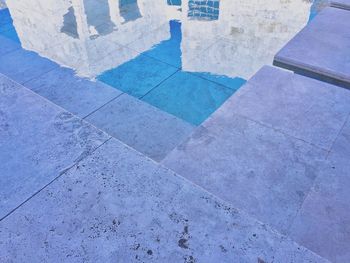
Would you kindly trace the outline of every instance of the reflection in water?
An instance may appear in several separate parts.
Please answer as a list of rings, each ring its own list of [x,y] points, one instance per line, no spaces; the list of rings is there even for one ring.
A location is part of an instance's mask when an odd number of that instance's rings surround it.
[[[79,38],[77,30],[77,25],[76,18],[74,13],[74,9],[75,8],[71,7],[67,10],[69,11],[63,16],[63,25],[61,29],[61,32],[73,37],[74,38]]]
[[[250,1],[238,0],[161,0],[154,1],[140,0],[69,0],[55,1],[33,0],[7,0],[19,36],[24,47],[69,67],[75,68],[80,75],[94,77],[131,59],[138,55],[126,48],[135,49],[139,53],[146,52],[153,56],[167,52],[173,56],[172,61],[165,61],[186,71],[208,73],[234,78],[238,77],[248,79],[264,64],[270,64],[275,53],[307,23],[311,12],[311,17],[318,10],[319,2],[313,4],[304,0],[287,1],[281,0],[254,0]],[[182,30],[178,47],[173,41],[167,42],[170,38],[169,20],[180,18]],[[181,9],[170,9],[174,5],[181,5]]]
[[[219,17],[219,8],[220,0],[189,0],[188,3],[188,17],[193,19],[202,20],[217,20]]]

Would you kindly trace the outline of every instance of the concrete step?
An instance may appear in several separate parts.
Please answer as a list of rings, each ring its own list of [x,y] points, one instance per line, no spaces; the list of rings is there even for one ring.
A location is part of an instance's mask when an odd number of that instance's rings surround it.
[[[348,10],[350,10],[350,0],[332,0],[330,3],[331,6],[334,7],[343,9]]]
[[[343,87],[350,88],[350,56],[348,50],[350,50],[350,33],[349,29],[350,19],[350,11],[329,7],[319,13],[313,21],[300,32],[277,53],[274,60],[274,64],[281,67],[292,70],[298,73],[335,84]]]
[[[350,101],[350,91],[339,87],[298,75],[274,67],[264,67],[246,84],[184,142],[165,158],[163,164],[236,207],[252,215],[259,220],[272,226],[280,232],[291,236],[310,249],[334,262],[349,262],[350,255],[344,246],[350,243],[350,234],[347,230],[350,216],[349,209],[341,209],[350,198],[350,194],[346,192],[345,181],[350,182],[343,161],[338,165],[336,171],[329,172],[330,162],[326,159],[329,153],[348,156],[344,149],[350,149],[349,132],[349,127]],[[333,184],[327,186],[324,180],[329,181],[330,176],[335,179]],[[328,193],[328,197],[323,196],[321,190]],[[317,207],[310,209],[310,205],[316,203]],[[331,209],[331,214],[326,213],[327,209]]]
[[[56,260],[60,262],[82,261],[105,262],[121,259],[126,262],[270,262],[329,262],[240,211],[162,166],[107,135],[89,124],[4,76],[0,75],[0,128],[1,136],[0,167],[1,173],[0,180],[0,258],[2,262],[24,262],[30,257],[33,262]]]

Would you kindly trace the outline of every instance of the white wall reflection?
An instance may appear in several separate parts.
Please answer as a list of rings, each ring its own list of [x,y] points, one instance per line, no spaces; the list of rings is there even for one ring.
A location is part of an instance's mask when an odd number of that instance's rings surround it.
[[[63,65],[76,69],[80,76],[94,77],[104,71],[118,66],[135,57],[140,53],[148,50],[162,41],[170,38],[169,19],[180,19],[182,23],[181,57],[183,71],[204,72],[248,79],[265,64],[272,64],[274,54],[300,30],[305,26],[309,19],[312,1],[306,0],[205,0],[185,0],[172,2],[168,0],[16,0],[7,0],[16,29],[24,48],[35,51],[42,55]],[[327,0],[319,0],[316,2],[324,2]],[[313,5],[313,10],[319,6]]]
[[[115,67],[135,57],[137,53],[128,50],[123,46],[160,27],[169,20],[164,12],[166,5],[163,0],[150,1],[146,0],[129,1],[119,0],[63,0],[59,1],[53,0],[8,0],[8,5],[18,34],[25,49],[32,50],[62,65],[76,69],[79,75],[93,77],[107,69]],[[148,46],[144,46],[144,51],[170,36],[169,29],[160,32]]]
[[[307,24],[309,17],[311,4],[310,1],[300,0],[287,1],[283,0],[220,0],[220,12],[218,20],[214,21],[206,21],[196,20],[186,17],[185,11],[182,24],[183,38],[181,47],[183,55],[182,61],[184,70],[195,72],[210,72],[215,74],[248,79],[265,64],[271,64],[274,56],[277,51],[301,29]],[[183,0],[183,10],[187,8],[189,0]],[[197,54],[193,54],[195,45],[198,49]]]

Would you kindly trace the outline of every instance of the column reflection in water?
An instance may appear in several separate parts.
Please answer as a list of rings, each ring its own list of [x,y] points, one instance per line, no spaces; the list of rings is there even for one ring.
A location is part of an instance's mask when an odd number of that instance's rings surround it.
[[[154,1],[140,0],[127,1],[115,0],[63,0],[59,1],[49,0],[8,0],[8,5],[17,32],[20,38],[23,48],[36,52],[64,66],[76,69],[79,76],[94,77],[105,70],[119,65],[135,57],[137,53],[126,50],[125,46],[157,28],[168,21],[164,9],[165,3],[161,0]],[[145,48],[148,49],[153,45],[164,39],[169,38],[169,30],[167,30]]]

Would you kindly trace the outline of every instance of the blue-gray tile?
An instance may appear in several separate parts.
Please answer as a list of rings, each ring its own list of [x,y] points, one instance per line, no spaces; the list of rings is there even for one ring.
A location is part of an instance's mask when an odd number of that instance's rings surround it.
[[[8,76],[17,82],[22,84],[43,74],[59,66],[57,64],[45,58],[44,58],[33,52],[22,49],[18,50],[14,51],[0,57],[0,73]]]
[[[282,246],[286,248],[283,262],[288,262],[294,254],[299,253],[300,247],[289,242],[265,225],[230,207],[201,189],[180,178],[172,172],[157,165],[152,161],[124,146],[112,139],[30,200],[1,223],[0,253],[4,261],[25,261],[29,258],[33,261],[50,261],[54,259],[59,262],[111,262],[117,259],[123,262],[210,262],[272,262],[277,249]],[[320,262],[318,257],[307,256],[308,262]],[[302,263],[304,258],[300,257]]]
[[[163,164],[183,176],[230,203],[234,206],[249,213],[261,221],[271,225],[284,234],[288,230],[306,195],[309,191],[317,175],[319,164],[325,159],[326,153],[303,142],[290,137],[242,117],[231,115],[225,127],[216,114],[198,128],[187,141],[179,146],[164,159]]]
[[[193,126],[148,104],[126,94],[124,94],[115,100],[109,103],[88,117],[86,120],[132,147],[153,159],[159,161],[164,158],[167,154],[185,139],[193,131]]]
[[[87,155],[109,138],[107,135],[77,118],[25,88],[0,75],[0,172],[0,219],[59,175],[68,167]]]
[[[175,73],[178,69],[161,62],[149,57],[142,55],[140,55],[135,58],[113,69],[107,71],[98,76],[97,79],[111,86],[119,89],[135,97],[141,97],[143,96],[170,76]]]
[[[350,251],[349,247],[350,241],[350,211],[349,207],[350,201],[350,168],[349,155],[344,155],[336,153],[332,153],[329,158],[329,161],[320,174],[316,181],[315,185],[307,197],[292,226],[289,235],[300,244],[335,263],[341,263],[350,262]],[[350,143],[346,146],[350,147]]]
[[[223,106],[219,111],[218,117],[229,119],[231,114],[238,114],[246,117],[283,132],[297,138],[304,140],[327,150],[329,150],[345,122],[347,117],[350,112],[350,91],[342,88],[285,71],[277,68],[269,67],[264,67]]]
[[[312,21],[312,22],[299,33],[284,47],[279,51],[275,57],[275,62],[281,63],[287,67],[295,68],[300,70],[319,75],[320,78],[324,77],[332,79],[339,82],[343,82],[350,86],[350,58],[348,52],[350,49],[350,32],[348,29],[350,22],[350,11],[329,7],[319,13]]]
[[[5,54],[16,50],[22,47],[17,43],[7,38],[0,35],[0,56],[5,55]]]
[[[349,114],[347,121],[339,134],[339,135],[336,140],[331,149],[331,153],[335,153],[339,155],[341,155],[345,157],[350,157],[350,116]]]
[[[218,108],[222,105],[222,103],[234,93],[234,90],[225,87],[191,74],[185,72],[179,71],[150,92],[144,97],[141,99],[147,102],[190,123],[194,125],[198,125],[204,121],[207,118]]]
[[[62,107],[68,111],[80,117],[85,117],[108,102],[122,94],[122,92],[105,84],[98,81],[94,82],[87,79],[81,78],[75,75],[74,71],[64,68],[59,67],[29,82],[25,83],[25,86],[42,96]]]

